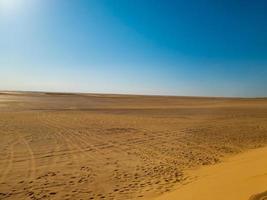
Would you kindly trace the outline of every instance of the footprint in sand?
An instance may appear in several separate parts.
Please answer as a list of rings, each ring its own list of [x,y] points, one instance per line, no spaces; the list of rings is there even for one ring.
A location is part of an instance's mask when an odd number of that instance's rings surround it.
[[[249,200],[267,200],[267,191],[265,191],[265,192],[254,195],[249,198]]]

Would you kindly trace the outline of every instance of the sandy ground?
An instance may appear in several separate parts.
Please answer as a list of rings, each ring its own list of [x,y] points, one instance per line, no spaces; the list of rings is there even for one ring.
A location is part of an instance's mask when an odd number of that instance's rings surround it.
[[[204,166],[216,164],[234,155],[267,145],[267,99],[243,99],[209,98],[175,97],[80,94],[45,93],[21,93],[0,93],[0,199],[119,199],[152,199],[173,191],[185,185],[197,182],[201,177],[192,173]],[[257,198],[261,198],[265,194],[260,194]]]
[[[156,200],[176,200],[174,199],[193,200],[197,199],[200,200],[239,200],[262,200],[267,199],[267,193],[265,192],[267,184],[267,161],[266,157],[267,153],[267,147],[247,152],[229,159],[222,163],[210,167],[206,167],[196,170],[190,172],[191,175],[197,177],[197,180],[179,188],[175,191],[167,194],[155,199]]]

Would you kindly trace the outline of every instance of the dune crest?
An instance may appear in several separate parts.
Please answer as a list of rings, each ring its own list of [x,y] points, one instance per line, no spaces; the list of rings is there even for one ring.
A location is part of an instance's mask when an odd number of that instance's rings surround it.
[[[200,200],[239,200],[266,200],[267,196],[267,192],[259,193],[266,190],[267,182],[267,161],[266,157],[267,153],[267,147],[253,150],[231,157],[224,162],[213,166],[204,167],[200,169],[192,171],[191,175],[197,177],[197,180],[190,183],[172,192],[155,199],[156,200],[176,200],[174,199],[193,200],[197,199]],[[258,194],[256,195],[250,196],[253,194]]]

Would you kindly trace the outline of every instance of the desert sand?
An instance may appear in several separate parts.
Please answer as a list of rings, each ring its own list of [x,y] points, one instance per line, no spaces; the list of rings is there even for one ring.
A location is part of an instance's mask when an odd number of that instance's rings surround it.
[[[197,177],[196,180],[186,185],[181,187],[175,191],[167,194],[155,199],[156,200],[171,200],[175,199],[192,200],[198,199],[199,200],[238,200],[262,200],[267,199],[267,193],[265,192],[267,184],[267,161],[266,157],[267,153],[267,147],[247,152],[229,159],[222,163],[210,167],[206,167],[190,172],[191,176]]]
[[[267,178],[261,165],[266,163],[263,155],[266,155],[267,133],[267,99],[215,98],[193,97],[151,96],[83,94],[28,92],[1,92],[0,97],[0,199],[114,199],[118,200],[131,199],[163,199],[169,195],[175,195],[184,190],[193,191],[195,185],[201,184],[203,193],[209,189],[208,185],[212,179],[214,186],[221,189],[216,199],[229,199],[230,191],[238,193],[245,199],[264,199],[267,184],[261,185]],[[243,191],[243,179],[255,176],[257,178],[251,178],[251,186],[247,191]],[[237,185],[228,185],[230,176]],[[249,166],[245,174],[246,165]]]

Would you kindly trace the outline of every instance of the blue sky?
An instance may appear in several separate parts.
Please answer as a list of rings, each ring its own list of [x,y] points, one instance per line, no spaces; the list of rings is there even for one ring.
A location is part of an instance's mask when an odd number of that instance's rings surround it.
[[[134,0],[130,1],[118,0],[0,0],[0,90],[31,90],[81,92],[114,93],[151,94],[176,95],[211,96],[267,96],[267,2],[243,0],[238,1],[190,0]]]

